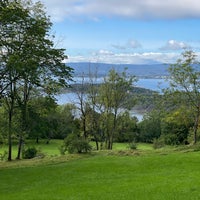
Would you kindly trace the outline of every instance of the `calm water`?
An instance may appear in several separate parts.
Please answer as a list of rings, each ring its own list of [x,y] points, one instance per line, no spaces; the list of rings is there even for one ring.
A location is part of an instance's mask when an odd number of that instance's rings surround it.
[[[168,87],[169,84],[163,79],[139,79],[137,83],[135,85],[138,87],[140,87],[156,91],[161,92],[161,90],[167,87]],[[57,100],[58,104],[75,103],[77,102],[77,95],[73,93],[67,93],[65,94],[61,94],[57,96]],[[102,82],[102,79],[98,79],[97,82],[98,83]],[[79,81],[76,82],[79,83]]]
[[[170,85],[169,84],[165,79],[163,79],[159,78],[161,79],[139,79],[137,83],[136,82],[136,86],[152,90],[156,91],[161,92],[161,90],[166,88]]]

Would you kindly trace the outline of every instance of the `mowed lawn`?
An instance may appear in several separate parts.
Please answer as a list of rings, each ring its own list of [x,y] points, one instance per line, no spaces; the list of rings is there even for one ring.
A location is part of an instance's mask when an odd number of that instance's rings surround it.
[[[166,154],[159,153],[124,155],[115,155],[103,153],[86,156],[78,156],[72,160],[36,166],[21,166],[9,168],[0,168],[0,199],[5,200],[88,200],[92,199],[97,200],[144,200],[161,200],[163,199],[174,200],[178,199],[183,200],[196,200],[200,199],[200,152],[175,152]]]

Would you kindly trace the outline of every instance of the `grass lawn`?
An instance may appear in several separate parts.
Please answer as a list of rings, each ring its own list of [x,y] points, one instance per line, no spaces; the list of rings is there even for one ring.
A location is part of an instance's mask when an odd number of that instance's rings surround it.
[[[56,160],[49,161],[41,159],[34,159],[26,161],[14,161],[10,163],[0,163],[0,199],[3,200],[64,200],[88,200],[92,199],[99,200],[144,200],[160,200],[164,199],[169,200],[194,200],[200,199],[200,152],[176,152],[174,151],[166,153],[151,150],[149,145],[140,145],[140,147],[152,153],[141,153],[141,150],[137,150],[137,154],[131,154],[127,156],[123,155],[113,155],[107,152],[97,153],[93,153],[89,155],[80,155],[69,156],[71,155],[52,157]],[[33,164],[39,162],[41,163],[36,165]]]
[[[63,141],[61,140],[50,140],[50,143],[48,144],[46,144],[46,140],[40,140],[38,144],[36,144],[36,142],[32,140],[27,140],[25,144],[25,147],[30,147],[34,146],[35,147],[39,150],[46,155],[52,156],[56,156],[60,155],[59,148],[62,145]],[[18,149],[17,142],[12,148],[12,158],[15,159],[17,155],[17,147]],[[2,146],[0,146],[0,153],[4,154],[3,153],[4,151],[8,151],[8,146],[6,145]]]
[[[60,155],[59,147],[62,145],[63,141],[61,140],[50,140],[50,143],[48,144],[46,144],[46,140],[40,140],[38,144],[35,143],[35,141],[29,140],[25,142],[25,147],[31,147],[33,146],[40,150],[40,151],[46,155],[51,156],[56,156]],[[114,143],[113,146],[113,150],[127,150],[128,148],[128,144],[126,143]],[[152,145],[150,144],[139,143],[137,146],[137,149],[142,150],[152,150]],[[17,155],[17,142],[14,146],[13,144],[12,155],[13,159],[15,159]],[[0,153],[2,153],[2,155],[4,151],[8,151],[8,149],[7,145],[3,145],[5,146],[0,146]],[[91,143],[95,150],[96,147],[94,142]]]

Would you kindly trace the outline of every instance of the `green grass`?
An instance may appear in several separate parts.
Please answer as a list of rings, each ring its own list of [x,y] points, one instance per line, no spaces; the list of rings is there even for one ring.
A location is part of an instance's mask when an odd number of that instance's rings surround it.
[[[62,140],[50,140],[50,143],[48,144],[46,144],[46,140],[40,140],[39,144],[36,144],[35,141],[29,140],[27,142],[26,140],[25,147],[31,146],[35,146],[38,149],[43,153],[46,155],[51,156],[57,156],[60,154],[59,149],[63,142]],[[119,150],[128,150],[128,144],[126,143],[114,143],[113,145],[113,149],[114,151]],[[142,150],[152,150],[152,145],[150,144],[139,143],[137,146],[137,149]],[[13,158],[16,158],[17,154],[17,144],[13,145],[13,151],[12,149]],[[8,150],[8,148],[5,144],[4,146],[0,146],[0,153],[4,153],[3,152]],[[92,143],[91,143],[94,148],[96,147],[94,142]]]
[[[51,156],[56,156],[60,155],[59,148],[62,145],[63,141],[61,140],[50,140],[49,144],[46,144],[46,140],[40,140],[38,144],[34,143],[36,142],[32,140],[27,140],[25,143],[25,147],[30,147],[34,146],[39,150],[46,155]],[[17,154],[17,142],[12,148],[12,155],[13,159],[16,158]],[[4,146],[0,146],[0,153],[3,153],[4,151],[8,151],[8,149],[7,145],[2,145]]]
[[[157,154],[153,155],[137,156],[108,156],[104,155],[88,156],[62,163],[58,163],[31,167],[22,167],[3,169],[0,170],[0,178],[1,176],[0,188],[1,200],[17,199],[21,200],[50,199],[67,199],[71,200],[106,199],[127,199],[142,199],[151,200],[170,199],[190,200],[200,199],[200,194],[199,190],[200,184],[200,173],[199,169],[200,163],[200,157],[199,153],[174,153],[167,155],[161,155]]]
[[[110,151],[96,152],[91,154],[58,156],[52,156],[42,159],[35,159],[24,161],[0,162],[0,199],[3,200],[37,200],[91,200],[113,200],[173,200],[195,200],[200,199],[200,152],[192,152],[185,150],[180,152],[175,149],[159,150],[153,150],[151,145],[139,144],[138,149],[129,154],[123,155],[119,152],[123,150],[114,150],[115,155],[111,155]],[[55,154],[53,150],[61,141],[55,141],[47,147],[43,144],[41,147],[47,152]],[[129,152],[125,148],[123,151]]]

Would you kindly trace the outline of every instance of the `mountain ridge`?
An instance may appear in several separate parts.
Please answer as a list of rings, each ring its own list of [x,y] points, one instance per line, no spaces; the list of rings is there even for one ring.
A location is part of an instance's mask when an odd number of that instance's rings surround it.
[[[76,76],[87,75],[90,73],[94,74],[95,72],[99,77],[107,75],[108,73],[111,69],[115,69],[118,72],[123,72],[125,68],[127,73],[127,74],[136,75],[134,76],[143,77],[149,77],[156,78],[154,77],[169,76],[168,69],[170,65],[171,64],[116,64],[100,63],[80,62],[68,62],[70,63],[66,63],[66,65],[74,69],[74,75]]]

